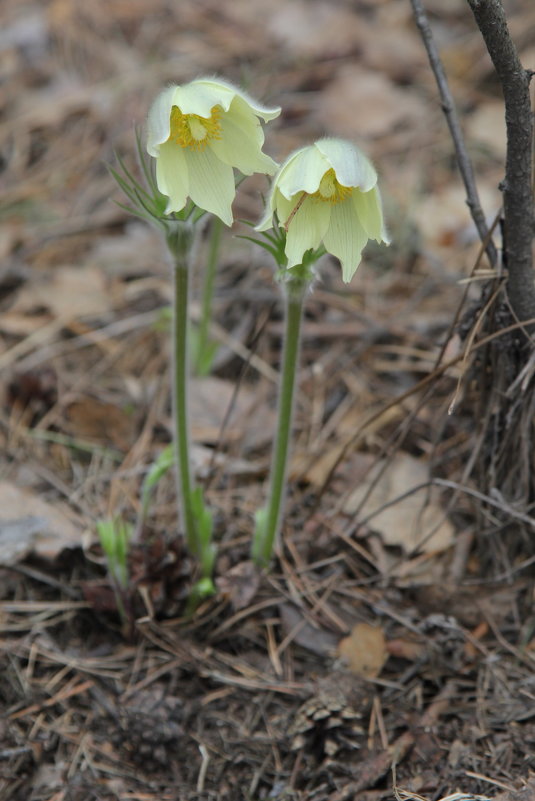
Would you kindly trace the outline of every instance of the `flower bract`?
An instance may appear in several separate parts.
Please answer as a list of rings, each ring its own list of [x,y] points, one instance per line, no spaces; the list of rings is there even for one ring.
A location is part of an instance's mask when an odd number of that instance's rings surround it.
[[[389,239],[384,226],[381,200],[377,184],[377,173],[368,158],[352,143],[337,138],[324,138],[293,153],[280,168],[274,179],[264,216],[255,229],[263,231],[271,227],[274,213],[287,232],[285,250],[289,268],[301,263],[306,250],[318,248],[322,242],[325,249],[341,261],[343,281],[349,282],[358,268],[363,248],[369,239],[388,244]]]
[[[259,117],[266,122],[278,116],[281,108],[267,108],[259,104],[242,91],[224,80],[203,78],[184,85],[170,85],[156,99],[149,113],[147,151],[157,159],[156,176],[158,189],[169,198],[166,213],[177,212],[183,209],[189,197],[200,208],[219,216],[226,224],[231,225],[233,220],[231,207],[235,196],[234,167],[246,175],[257,172],[273,175],[278,165],[263,152],[264,134]]]

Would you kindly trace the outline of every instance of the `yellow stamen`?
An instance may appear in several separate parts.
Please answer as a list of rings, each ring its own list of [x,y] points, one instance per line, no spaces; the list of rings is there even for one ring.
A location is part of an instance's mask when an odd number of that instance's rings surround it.
[[[291,222],[306,198],[310,197],[314,201],[328,202],[332,204],[336,204],[342,202],[352,195],[353,191],[353,187],[348,187],[343,185],[338,182],[334,169],[330,168],[323,176],[318,189],[315,193],[310,194],[303,192],[287,219],[284,227],[287,232]]]
[[[321,180],[320,185],[317,191],[310,196],[316,200],[333,204],[339,203],[350,197],[353,192],[353,187],[348,187],[341,184],[337,179],[335,171],[331,167],[323,176]]]
[[[203,151],[210,140],[221,138],[221,125],[220,121],[222,110],[220,106],[214,106],[211,110],[211,115],[208,119],[195,114],[183,114],[177,106],[172,106],[170,118],[170,135],[168,140],[173,142],[184,148]]]

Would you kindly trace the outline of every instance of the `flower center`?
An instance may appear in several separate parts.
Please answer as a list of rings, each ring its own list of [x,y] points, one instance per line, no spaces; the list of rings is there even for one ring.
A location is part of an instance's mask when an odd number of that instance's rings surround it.
[[[220,121],[222,110],[220,106],[214,106],[211,110],[211,116],[207,118],[194,114],[183,114],[177,106],[172,106],[170,118],[170,135],[168,140],[173,142],[184,148],[195,150],[204,150],[210,139],[221,139],[221,125]]]
[[[341,203],[353,194],[353,187],[348,187],[343,185],[338,182],[334,169],[330,168],[322,177],[318,190],[311,194],[303,192],[288,217],[284,226],[287,232],[289,225],[307,197],[309,197],[314,201],[327,202],[333,204]]]
[[[332,204],[336,204],[341,202],[350,197],[353,191],[353,187],[348,187],[340,184],[336,177],[335,171],[332,167],[323,175],[318,190],[310,197],[323,202],[328,202]]]

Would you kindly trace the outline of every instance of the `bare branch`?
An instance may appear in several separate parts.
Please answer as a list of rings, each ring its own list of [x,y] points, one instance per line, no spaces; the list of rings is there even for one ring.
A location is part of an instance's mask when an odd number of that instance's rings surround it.
[[[507,290],[512,309],[520,321],[535,316],[535,285],[532,264],[532,243],[534,230],[532,176],[532,147],[533,125],[529,92],[530,74],[522,66],[515,46],[509,34],[506,16],[500,0],[468,0],[503,89],[507,135],[507,149],[505,179],[503,184],[505,227],[505,254],[508,273]]]
[[[472,164],[467,152],[459,120],[443,66],[434,40],[427,16],[423,7],[421,0],[411,0],[415,21],[417,25],[427,52],[430,64],[434,74],[441,98],[442,106],[455,148],[456,156],[459,167],[466,191],[467,197],[466,201],[471,213],[473,220],[492,266],[496,266],[497,256],[496,249],[493,242],[481,207]]]

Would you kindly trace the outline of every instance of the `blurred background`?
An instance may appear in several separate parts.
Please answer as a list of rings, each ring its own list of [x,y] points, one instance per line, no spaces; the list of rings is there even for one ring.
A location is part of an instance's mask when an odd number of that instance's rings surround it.
[[[337,798],[348,778],[361,781],[365,799],[392,798],[389,770],[376,768],[394,743],[417,745],[398,773],[401,783],[433,798],[459,787],[487,793],[489,773],[504,790],[533,767],[533,633],[530,589],[504,556],[502,523],[490,514],[483,521],[495,538],[490,549],[469,496],[432,494],[412,504],[412,488],[427,481],[429,464],[442,479],[458,481],[474,450],[474,405],[462,408],[466,365],[455,364],[424,388],[439,359],[458,356],[462,341],[452,325],[479,250],[431,71],[407,0],[2,0],[0,7],[0,557],[0,622],[9,636],[2,638],[0,702],[11,714],[0,728],[0,801],[175,798],[182,781],[185,798],[281,798],[289,785],[310,793],[283,798]],[[143,131],[148,108],[163,86],[220,74],[283,112],[267,129],[265,150],[280,162],[294,149],[328,133],[354,140],[376,163],[392,244],[388,249],[370,244],[353,282],[343,285],[337,263],[326,260],[306,310],[283,558],[263,584],[247,562],[254,512],[263,500],[273,427],[282,309],[271,265],[261,249],[233,235],[248,230],[239,222],[224,237],[213,310],[220,347],[212,376],[192,381],[192,436],[196,477],[209,480],[208,501],[215,514],[218,594],[193,621],[181,619],[193,569],[181,547],[172,474],[161,479],[146,522],[146,538],[130,558],[132,617],[144,621],[133,639],[124,638],[95,531],[97,519],[137,520],[143,476],[171,438],[169,391],[169,266],[158,233],[114,203],[123,199],[108,169],[120,157],[136,171],[135,130]],[[424,0],[465,132],[485,213],[491,224],[500,207],[506,147],[501,90],[465,0]],[[375,657],[365,668],[376,693],[354,697],[357,741],[340,740],[343,758],[321,765],[316,756],[327,741],[303,711],[304,735],[314,740],[309,751],[292,752],[288,736],[298,708],[322,671],[339,691],[339,669],[332,660],[338,642],[357,622],[374,641],[344,638],[346,650]],[[526,68],[535,69],[535,5],[532,0],[504,0],[511,31]],[[235,217],[257,221],[268,181],[255,175],[239,185]],[[480,299],[481,282],[469,283],[465,310]],[[423,508],[434,535],[421,543]],[[376,496],[369,503],[367,477],[375,467]],[[425,714],[439,715],[448,714],[432,733]],[[369,772],[350,763],[356,747]],[[206,239],[199,250],[197,282],[206,256]],[[399,496],[386,517],[373,514]]]
[[[267,149],[280,161],[295,147],[327,133],[354,139],[377,163],[392,211],[390,224],[394,229],[411,219],[429,242],[447,246],[469,222],[452,166],[452,150],[422,45],[416,32],[408,0],[335,0],[273,0],[269,4],[254,0],[152,2],[111,0],[45,0],[33,3],[4,0],[1,11],[0,58],[2,85],[0,97],[3,199],[3,257],[12,253],[12,244],[32,226],[34,238],[48,234],[47,245],[27,259],[33,265],[57,260],[50,251],[60,247],[56,229],[90,220],[93,227],[117,224],[120,218],[109,202],[113,189],[104,164],[113,161],[113,148],[123,154],[132,151],[134,126],[143,125],[150,102],[167,82],[183,83],[201,75],[220,74],[244,87],[264,102],[283,106],[283,115],[270,129]],[[493,214],[500,199],[495,190],[503,156],[503,124],[499,94],[482,44],[465,0],[429,1],[426,5],[470,143],[488,213]],[[506,2],[512,31],[527,67],[535,57],[533,42],[534,12],[530,2]]]

